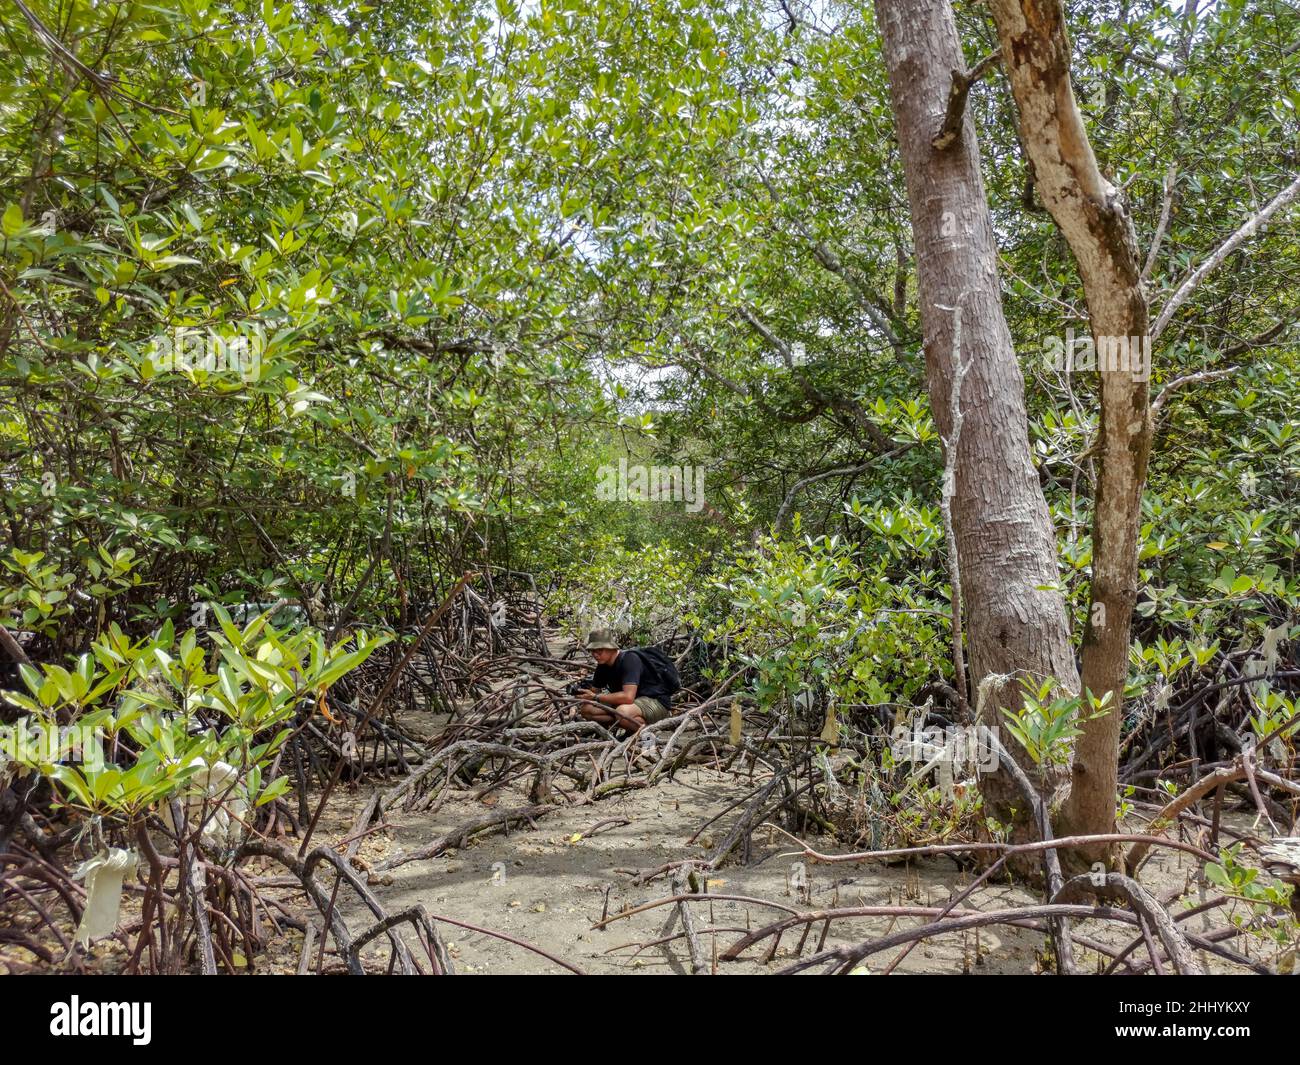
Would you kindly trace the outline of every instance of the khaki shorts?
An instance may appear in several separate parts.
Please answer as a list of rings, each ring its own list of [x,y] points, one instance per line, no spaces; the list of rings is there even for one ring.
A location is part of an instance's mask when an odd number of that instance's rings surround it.
[[[663,720],[670,716],[671,710],[660,701],[651,697],[642,696],[635,699],[634,704],[641,714],[646,724],[653,724]]]

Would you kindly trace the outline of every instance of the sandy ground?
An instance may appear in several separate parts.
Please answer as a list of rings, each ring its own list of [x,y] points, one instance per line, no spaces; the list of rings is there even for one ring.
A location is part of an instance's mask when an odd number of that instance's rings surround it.
[[[584,805],[557,805],[532,826],[480,838],[460,849],[369,875],[370,887],[389,914],[419,903],[436,918],[460,921],[528,942],[588,973],[683,974],[692,964],[675,905],[648,906],[671,895],[669,878],[640,879],[670,862],[706,858],[723,839],[738,809],[705,826],[707,821],[760,783],[743,775],[691,767],[649,789],[625,792]],[[803,860],[798,844],[775,829],[756,832],[748,864],[740,864],[737,853],[708,879],[708,900],[692,904],[705,954],[705,971],[742,974],[772,973],[817,950],[824,923],[817,921],[803,944],[800,928],[786,933],[773,953],[770,937],[730,963],[715,958],[747,933],[796,912],[856,906],[942,906],[975,876],[944,857],[891,866],[879,862],[820,864]],[[896,967],[899,973],[1035,974],[1043,971],[1047,937],[1033,930],[1000,926],[930,938],[916,945]],[[389,811],[385,829],[366,835],[358,853],[363,868],[417,850],[452,830],[501,809],[529,804],[523,790],[507,788],[477,802],[474,789],[456,792],[433,812]],[[439,927],[458,974],[564,973],[565,967],[501,938],[443,923]],[[389,780],[335,791],[314,838],[343,848],[362,804]],[[825,947],[856,944],[924,923],[924,916],[837,919],[826,936]],[[1142,883],[1159,894],[1192,881],[1198,872],[1194,858],[1159,849],[1143,871]],[[289,929],[251,962],[252,972],[291,973],[299,967],[303,934]],[[965,905],[985,911],[1039,903],[1038,892],[1004,881],[983,885]],[[1117,923],[1076,922],[1075,932],[1110,946],[1128,944],[1136,932]],[[116,972],[126,960],[124,944],[102,939],[90,953],[88,971]],[[354,894],[344,889],[339,905],[354,935],[374,921]],[[362,953],[370,972],[383,972],[390,953],[383,936]],[[403,724],[426,736],[437,732],[446,719],[417,711]],[[1226,923],[1223,910],[1209,917],[1195,917],[1182,927],[1198,933]],[[869,957],[865,969],[880,973],[900,956],[898,948]],[[298,891],[280,895],[312,923],[320,919]],[[823,853],[842,852],[843,844],[816,836],[805,843]],[[1084,972],[1096,970],[1098,955],[1079,946],[1075,953]],[[1224,824],[1249,829],[1249,816],[1225,811]],[[123,923],[137,915],[137,899],[131,894],[123,906]],[[1240,968],[1211,960],[1210,971],[1243,972]],[[405,925],[404,938],[415,948],[415,933]],[[283,875],[280,868],[266,862],[265,873]]]
[[[433,859],[413,861],[370,877],[371,889],[389,913],[420,903],[431,915],[466,922],[529,942],[589,973],[678,974],[689,972],[691,962],[685,939],[655,942],[682,932],[671,904],[629,914],[598,930],[596,923],[668,897],[671,885],[664,876],[642,883],[636,875],[685,858],[705,858],[722,839],[733,812],[691,839],[706,821],[753,786],[746,777],[690,768],[671,781],[585,805],[557,806],[531,827],[484,838]],[[725,975],[772,973],[791,963],[800,951],[798,932],[788,932],[769,959],[770,938],[733,963],[713,960],[713,941],[719,954],[745,934],[795,911],[871,905],[941,906],[973,878],[948,859],[923,860],[906,865],[804,863],[805,893],[792,875],[801,854],[788,837],[761,829],[755,835],[750,864],[726,864],[707,881],[711,900],[693,904],[709,969]],[[1034,974],[1041,972],[1044,935],[1004,926],[928,939],[917,945],[897,967],[899,973]],[[490,811],[464,791],[432,813],[389,812],[388,829],[365,837],[358,856],[368,865],[413,850]],[[565,968],[513,943],[443,923],[440,928],[458,974],[560,973]],[[318,827],[317,840],[338,842],[348,838],[357,811],[372,791],[367,787],[336,792]],[[922,923],[922,917],[846,919],[834,922],[825,946],[859,943]],[[1158,852],[1141,876],[1145,886],[1160,893],[1196,877],[1195,861],[1174,851]],[[291,973],[298,967],[303,937],[290,929],[252,962],[252,972]],[[1028,888],[1003,882],[982,886],[968,903],[983,911],[1032,904],[1041,898]],[[85,968],[92,972],[117,972],[126,960],[125,946],[111,939],[97,941]],[[1075,932],[1112,945],[1129,943],[1133,932],[1114,923],[1075,923]],[[340,893],[341,910],[355,934],[374,922],[355,895]],[[383,937],[362,954],[371,972],[383,972],[388,960],[387,941]],[[1225,921],[1221,910],[1211,918],[1194,917],[1182,927],[1199,932]],[[527,804],[525,795],[507,791],[496,795],[495,809]],[[897,949],[868,958],[868,971],[880,972],[897,957]],[[809,845],[828,854],[843,849],[827,838],[810,838]],[[1096,969],[1096,954],[1076,949],[1083,971]],[[296,892],[294,907],[313,922],[318,916]],[[822,925],[817,923],[801,952],[814,952]],[[135,916],[137,899],[130,895],[123,908],[123,921]],[[1211,960],[1210,971],[1242,973],[1242,969]]]
[[[671,885],[666,877],[638,883],[637,875],[686,858],[705,858],[722,838],[734,812],[706,828],[695,843],[689,842],[706,820],[754,786],[744,777],[690,768],[673,781],[583,806],[560,806],[530,827],[488,837],[433,859],[413,861],[371,878],[371,888],[390,913],[420,903],[428,912],[497,931],[536,945],[589,973],[680,974],[691,970],[685,939],[645,946],[682,931],[671,905],[658,906],[595,928],[604,916],[616,916],[668,897]],[[797,845],[778,832],[759,830],[748,866],[732,860],[710,876],[707,890],[718,899],[694,904],[705,953],[721,953],[747,931],[778,920],[788,912],[871,905],[941,906],[973,878],[948,859],[927,859],[905,865],[803,863],[807,891],[799,892],[794,864],[802,860]],[[1046,937],[1032,931],[1003,926],[927,939],[913,948],[896,968],[899,973],[1034,974],[1041,972]],[[465,791],[432,813],[390,812],[388,830],[365,839],[359,856],[370,864],[417,848],[490,811]],[[523,948],[488,935],[442,925],[458,973],[562,973],[563,968]],[[769,974],[814,951],[822,928],[819,922],[800,951],[799,932],[788,932],[769,960],[770,938],[735,962],[707,961],[720,974]],[[849,919],[833,922],[825,947],[856,943],[921,923],[921,917]],[[1195,878],[1196,862],[1184,853],[1163,850],[1145,866],[1141,881],[1159,893]],[[1030,888],[1003,882],[982,886],[967,904],[987,911],[1041,902]],[[325,838],[347,838],[353,811],[369,792],[362,790],[341,801],[322,827]],[[1075,932],[1107,944],[1127,944],[1137,931],[1111,922],[1075,923]],[[1209,918],[1193,917],[1184,927],[1196,933],[1224,923],[1223,910]],[[364,907],[350,903],[344,908],[352,929],[372,923]],[[870,957],[866,968],[879,973],[898,955],[897,949]],[[498,794],[495,809],[528,803],[523,793]],[[1080,947],[1075,950],[1083,971],[1095,971],[1097,955]],[[828,838],[810,838],[809,845],[828,854],[844,849]],[[371,964],[385,965],[389,948],[376,945],[365,955]],[[1212,959],[1210,969],[1227,973],[1244,970]],[[732,894],[777,905],[727,900]]]
[[[530,943],[588,973],[679,974],[690,972],[691,958],[675,905],[654,905],[672,894],[669,878],[648,876],[669,862],[706,858],[725,837],[738,809],[706,825],[713,816],[760,784],[744,775],[691,767],[649,789],[619,793],[596,803],[555,806],[531,826],[482,837],[459,850],[370,873],[370,888],[389,914],[419,904],[436,919],[458,974],[559,973],[566,968],[515,943],[448,923],[457,920]],[[754,834],[748,862],[741,864],[737,852],[707,880],[707,900],[691,904],[704,948],[704,971],[743,974],[772,973],[817,950],[825,922],[815,922],[804,943],[799,928],[749,948],[737,962],[717,958],[744,935],[793,913],[858,906],[942,906],[975,876],[944,857],[891,866],[879,862],[819,864],[804,860],[793,838],[765,827]],[[1033,930],[999,926],[925,939],[900,958],[900,948],[871,955],[863,968],[879,973],[896,961],[898,973],[1035,974],[1044,971],[1047,936]],[[358,853],[362,869],[417,849],[496,810],[529,805],[523,790],[507,788],[478,801],[476,789],[454,792],[434,812],[389,811],[384,829],[365,835]],[[335,791],[313,840],[345,847],[358,812],[377,788],[387,789],[394,781],[376,781]],[[857,944],[925,923],[925,916],[837,919],[826,934],[825,947]],[[1141,874],[1145,887],[1161,895],[1192,881],[1200,870],[1187,854],[1159,849]],[[272,940],[264,954],[235,963],[261,973],[295,972],[302,956],[303,933],[290,930]],[[985,911],[1039,903],[1039,892],[1004,880],[984,885],[964,905]],[[86,962],[88,971],[116,972],[126,960],[125,939],[99,941]],[[1076,934],[1112,946],[1131,943],[1135,929],[1093,921],[1074,924]],[[446,723],[446,717],[415,709],[397,717],[416,737],[433,738]],[[354,935],[374,924],[374,918],[350,890],[339,893],[340,909]],[[270,888],[305,919],[316,924],[320,917],[297,890]],[[384,972],[391,948],[382,936],[363,953],[369,972]],[[1210,917],[1195,917],[1182,927],[1198,933],[1226,923],[1222,909]],[[843,852],[845,846],[828,838],[807,838],[806,845],[825,853]],[[1084,972],[1097,969],[1098,955],[1078,945],[1075,954]],[[1250,816],[1224,811],[1224,824],[1250,829]],[[284,877],[279,866],[254,860],[249,871]],[[123,924],[138,915],[137,891],[123,905]],[[1211,960],[1211,971],[1242,972],[1240,968]],[[415,947],[414,930],[404,925],[404,939]]]
[[[634,874],[685,858],[706,856],[722,835],[727,818],[709,827],[693,845],[688,841],[713,814],[749,789],[748,781],[708,770],[688,770],[671,782],[588,805],[557,808],[530,828],[490,837],[435,859],[414,861],[372,878],[372,889],[390,912],[421,902],[428,911],[524,939],[591,973],[681,973],[689,971],[690,956],[683,938],[639,951],[638,946],[682,930],[679,925],[664,931],[676,907],[662,906],[593,929],[605,914],[613,916],[669,896],[669,882],[663,877],[639,885]],[[793,867],[800,854],[788,838],[759,831],[749,865],[727,865],[709,878],[709,894],[749,896],[799,910],[872,905],[940,905],[971,879],[948,859],[890,868],[877,863],[804,865],[808,891],[801,895]],[[1030,931],[1001,929],[940,938],[919,945],[901,964],[899,972],[1036,973],[1041,937]],[[365,841],[359,857],[376,862],[399,851],[412,851],[487,810],[467,797],[459,797],[432,814],[390,814],[391,839],[377,833]],[[562,968],[518,946],[481,934],[443,926],[457,969],[463,973],[559,973]],[[726,930],[703,939],[706,952],[716,937],[719,954],[745,932],[783,917],[778,907],[720,899],[695,904],[699,926]],[[795,958],[799,934],[787,933],[771,962],[764,963],[770,940],[736,962],[717,962],[720,973],[757,973],[777,970]],[[892,928],[890,918],[836,921],[826,947],[883,935]],[[1033,902],[1034,896],[1016,887],[997,884],[980,892],[981,907],[996,908]],[[349,905],[345,911],[354,929],[368,924],[363,907]],[[351,821],[335,814],[338,836],[345,836]],[[802,953],[812,953],[821,930],[817,925]],[[501,796],[500,805],[524,804],[523,796]],[[868,966],[882,969],[892,955],[882,955]],[[369,958],[387,958],[387,948],[374,948]],[[835,849],[828,840],[808,840],[814,846]]]

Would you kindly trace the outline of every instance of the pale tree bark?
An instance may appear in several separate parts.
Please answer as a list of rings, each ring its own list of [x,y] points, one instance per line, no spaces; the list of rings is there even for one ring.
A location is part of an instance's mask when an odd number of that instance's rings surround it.
[[[963,57],[949,0],[875,0],[909,199],[917,267],[931,411],[942,438],[953,440],[954,341],[955,308],[960,307],[961,392],[962,425],[953,467],[951,507],[967,628],[970,667],[981,721],[1001,726],[1000,707],[1017,708],[1022,704],[1020,677],[1053,678],[1075,691],[1078,683],[1066,606],[1058,586],[1057,547],[1048,510],[1031,457],[1022,377],[1002,309],[994,238],[973,125],[963,114],[959,135],[933,143],[943,130],[954,73],[964,73]],[[1021,833],[1031,829],[1023,798],[1004,770],[980,780],[987,811],[1005,823],[1014,819]]]
[[[1060,816],[1062,831],[1073,834],[1114,832],[1119,740],[1131,623],[1137,591],[1140,508],[1152,438],[1148,380],[1150,367],[1149,311],[1134,228],[1117,189],[1101,174],[1072,91],[1069,44],[1060,0],[990,0],[1006,71],[1017,107],[1021,138],[1033,164],[1040,196],[1072,250],[1083,284],[1100,376],[1100,427],[1093,449],[1099,460],[1093,527],[1091,605],[1082,647],[1082,683],[1095,696],[1111,693],[1109,713],[1084,722],[1074,755],[1071,789]]]

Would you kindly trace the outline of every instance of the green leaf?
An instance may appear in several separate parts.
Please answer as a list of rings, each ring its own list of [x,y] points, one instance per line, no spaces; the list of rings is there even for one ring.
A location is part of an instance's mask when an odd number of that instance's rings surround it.
[[[97,805],[91,790],[81,773],[73,767],[56,763],[50,770],[50,775],[63,790],[74,798],[85,808],[91,810],[95,809]]]
[[[1204,868],[1207,879],[1217,886],[1227,889],[1232,890],[1234,886],[1232,880],[1222,866],[1218,864],[1206,863]]]

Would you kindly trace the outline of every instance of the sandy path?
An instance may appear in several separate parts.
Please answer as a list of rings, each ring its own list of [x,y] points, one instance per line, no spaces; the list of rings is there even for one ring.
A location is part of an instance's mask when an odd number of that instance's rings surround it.
[[[704,821],[747,789],[748,781],[708,770],[687,770],[672,782],[587,805],[558,808],[531,828],[491,837],[434,859],[411,862],[373,879],[372,888],[390,913],[418,902],[430,911],[523,938],[593,973],[681,973],[689,970],[689,955],[684,939],[633,955],[635,948],[611,952],[611,948],[659,939],[674,908],[666,906],[614,922],[607,930],[593,930],[607,903],[611,915],[667,896],[669,885],[663,878],[638,886],[631,873],[685,858],[706,856],[724,830],[716,823],[693,846],[686,843]],[[778,835],[759,832],[750,866],[727,865],[710,879],[710,893],[748,895],[803,910],[856,905],[943,905],[952,889],[970,881],[948,861],[921,862],[910,869],[869,864],[806,866],[810,895],[799,899],[789,882],[792,844]],[[488,812],[485,806],[461,796],[432,814],[390,814],[391,839],[379,832],[364,842],[359,857],[374,861],[423,846],[449,829]],[[559,967],[521,948],[484,935],[443,926],[461,973],[537,973],[562,971]],[[1034,973],[1041,937],[1027,931],[1000,929],[979,933],[980,972]],[[932,940],[913,950],[899,971],[959,973],[976,959],[974,933]],[[779,909],[722,900],[696,904],[699,926],[744,930],[778,919]],[[798,937],[787,935],[771,964],[761,965],[762,948],[750,952],[751,960],[719,964],[720,973],[772,972],[793,959]],[[883,935],[891,925],[887,918],[837,921],[827,946]],[[980,893],[981,909],[1034,901],[1023,889],[995,886]],[[366,926],[365,914],[350,905],[345,912],[353,929]],[[741,935],[737,930],[718,936],[719,952]],[[522,795],[501,795],[501,806],[524,805]],[[346,834],[347,817],[341,810],[330,828]],[[592,836],[591,829],[610,818],[630,822],[603,826]],[[821,930],[819,925],[804,950],[810,953]],[[386,949],[375,948],[370,957],[386,957]]]

